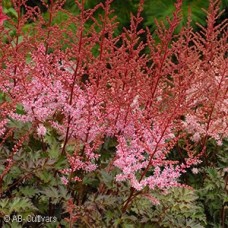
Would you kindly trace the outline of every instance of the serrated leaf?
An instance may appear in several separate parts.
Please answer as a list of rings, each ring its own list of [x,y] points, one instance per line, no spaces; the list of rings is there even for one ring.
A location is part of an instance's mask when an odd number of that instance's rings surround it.
[[[47,170],[43,170],[43,171],[36,172],[38,173],[36,174],[44,183],[48,183],[52,181],[53,177],[53,175],[49,172]]]
[[[101,177],[101,182],[105,184],[108,188],[112,188],[113,186],[113,176],[109,173],[104,170],[102,170],[100,171]]]
[[[21,193],[26,197],[31,197],[35,195],[36,193],[37,195],[38,189],[33,188],[29,186],[24,186],[26,187],[22,187],[19,189],[20,193]]]
[[[35,208],[29,199],[25,198],[14,198],[12,203],[11,203],[9,211],[11,215],[12,212],[19,212],[24,211],[22,212],[33,209],[34,210]]]

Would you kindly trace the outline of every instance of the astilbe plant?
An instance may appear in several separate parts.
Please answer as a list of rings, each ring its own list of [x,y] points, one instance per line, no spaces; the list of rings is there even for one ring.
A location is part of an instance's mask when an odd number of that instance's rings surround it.
[[[216,24],[216,20],[220,15],[218,1],[210,1],[210,7],[207,13],[207,28],[201,27],[200,32],[195,33],[190,26],[190,20],[178,35],[173,35],[180,21],[181,15],[181,0],[177,1],[173,15],[167,19],[170,25],[166,28],[163,24],[157,24],[156,39],[146,30],[141,29],[143,1],[141,1],[137,15],[132,15],[129,28],[124,28],[121,34],[113,35],[117,24],[110,6],[112,1],[108,0],[92,9],[84,9],[84,1],[75,1],[80,11],[79,15],[73,15],[63,9],[64,0],[51,0],[49,5],[42,1],[48,12],[48,17],[44,19],[38,7],[26,7],[26,1],[11,0],[17,13],[17,20],[7,18],[7,26],[2,24],[5,17],[0,10],[0,24],[0,40],[1,76],[0,87],[2,99],[1,104],[0,132],[3,144],[13,131],[8,126],[10,119],[25,123],[31,123],[30,131],[21,137],[24,141],[31,134],[42,142],[49,129],[55,130],[62,146],[59,152],[67,158],[69,165],[60,171],[63,182],[67,185],[75,181],[80,183],[84,174],[99,169],[98,161],[100,156],[99,149],[107,138],[114,138],[117,142],[116,151],[109,166],[116,166],[119,170],[115,180],[119,182],[128,181],[132,187],[130,194],[123,207],[124,212],[138,192],[144,188],[166,190],[173,186],[182,186],[177,180],[190,166],[200,164],[202,155],[206,159],[206,143],[211,138],[215,139],[219,145],[228,134],[227,59],[227,19],[220,24]],[[169,155],[173,148],[181,139],[183,143],[180,160],[171,159]],[[4,181],[3,177],[13,164],[13,155],[19,147],[24,147],[20,138],[14,148],[0,180]],[[67,15],[67,19],[57,24],[53,21],[60,11]],[[100,18],[95,18],[94,14],[98,8],[102,8],[104,12]],[[23,28],[31,22],[28,31]],[[18,112],[18,106],[23,107],[22,111]],[[20,11],[23,5],[25,12]]]

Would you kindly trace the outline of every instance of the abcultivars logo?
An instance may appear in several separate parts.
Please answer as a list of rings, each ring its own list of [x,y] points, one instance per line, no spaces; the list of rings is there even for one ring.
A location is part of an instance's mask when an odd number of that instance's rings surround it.
[[[53,216],[34,215],[23,216],[21,215],[16,215],[8,216],[10,215],[5,215],[4,218],[4,222],[8,223],[10,222],[23,223],[21,222],[32,223],[53,223],[57,222],[57,217]]]

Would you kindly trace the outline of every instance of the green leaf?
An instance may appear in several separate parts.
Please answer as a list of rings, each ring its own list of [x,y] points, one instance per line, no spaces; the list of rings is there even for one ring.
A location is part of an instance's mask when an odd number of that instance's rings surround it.
[[[18,17],[18,15],[15,9],[11,7],[12,8],[5,9],[4,12],[10,16],[14,16],[12,17],[16,18]]]
[[[16,113],[19,114],[25,114],[24,107],[22,105],[18,104],[16,107]]]
[[[101,182],[105,184],[107,187],[111,189],[113,186],[113,182],[114,178],[111,174],[104,170],[102,170],[99,172],[101,175]]]
[[[34,210],[35,208],[29,199],[25,198],[14,198],[12,203],[11,203],[9,211],[11,215],[12,212],[19,212],[23,211],[23,212],[27,211],[30,212],[32,208]]]
[[[48,149],[48,153],[50,158],[57,159],[60,155],[61,154],[60,151],[60,143],[57,141],[56,136],[53,132],[49,130],[45,137],[44,141],[51,147]]]
[[[26,197],[30,197],[28,198],[35,196],[39,191],[39,190],[34,188],[30,186],[24,186],[26,187],[22,187],[19,189],[20,193]]]

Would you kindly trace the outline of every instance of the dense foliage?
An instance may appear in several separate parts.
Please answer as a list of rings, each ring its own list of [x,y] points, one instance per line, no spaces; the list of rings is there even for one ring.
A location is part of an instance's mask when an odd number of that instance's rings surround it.
[[[228,175],[228,129],[227,20],[221,20],[220,2],[210,0],[207,12],[206,26],[201,26],[197,33],[193,30],[190,15],[185,25],[182,24],[182,1],[178,0],[172,13],[165,23],[156,22],[156,29],[152,36],[149,28],[142,29],[144,1],[140,1],[135,16],[131,15],[129,26],[120,31],[115,14],[111,7],[111,0],[95,4],[91,9],[84,0],[74,2],[74,12],[69,11],[64,0],[40,1],[39,7],[27,5],[25,0],[11,0],[11,6],[3,12],[0,7],[0,139],[0,218],[1,226],[8,227],[32,226],[32,221],[27,220],[33,216],[48,216],[55,221],[36,221],[36,226],[45,227],[155,227],[224,227],[228,224],[227,197]],[[15,216],[23,216],[23,221],[14,220]],[[8,214],[11,219],[6,221]]]

